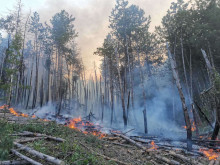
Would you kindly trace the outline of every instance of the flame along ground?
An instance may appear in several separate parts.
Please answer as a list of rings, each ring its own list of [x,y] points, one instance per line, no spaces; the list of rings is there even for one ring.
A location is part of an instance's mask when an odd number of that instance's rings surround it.
[[[80,116],[79,118],[75,118],[69,121],[69,124],[67,126],[72,129],[74,129],[83,132],[85,134],[91,134],[100,138],[102,138],[106,136],[106,134],[104,134],[97,130],[91,132],[83,131],[84,127],[87,126],[95,126],[93,127],[97,126],[90,122],[83,122]],[[220,149],[218,149],[215,151],[212,149],[207,150],[205,149],[200,149],[199,151],[203,153],[209,160],[218,160],[216,159],[220,157]],[[10,111],[10,113],[16,116],[25,117],[29,117],[29,114],[19,113],[14,110],[14,108],[9,108],[9,106],[7,105],[2,105],[4,106],[0,106],[0,110],[1,110],[5,109]],[[151,143],[151,148],[148,148],[152,150],[157,150],[158,148],[158,147],[153,140]],[[192,125],[192,131],[195,131],[196,129],[194,122]],[[44,119],[41,120],[44,121],[48,121],[50,120]],[[32,118],[36,118],[36,115],[33,115]],[[186,129],[186,126],[183,127]]]
[[[92,132],[83,131],[85,125],[86,126],[92,126],[96,127],[95,126],[93,123],[89,122],[82,122],[81,118],[79,117],[80,118],[75,118],[69,121],[69,124],[67,125],[69,128],[77,130],[83,132],[85,134],[91,134],[100,138],[102,138],[106,136],[107,135],[100,132],[101,131],[96,130],[90,131]],[[9,106],[7,105],[2,105],[4,106],[0,106],[0,110],[1,110],[5,109],[10,111],[10,113],[16,116],[21,117],[29,117],[29,115],[28,114],[20,113],[17,112],[13,109],[15,108],[9,108]],[[44,122],[50,121],[46,119],[42,119],[42,121],[46,121]],[[30,117],[35,118],[36,118],[36,115],[33,115]]]
[[[220,157],[220,149],[215,150],[219,152],[218,153],[216,152],[212,149],[207,150],[203,149],[200,149],[200,153],[201,152],[210,160],[217,160],[218,157]]]
[[[100,139],[106,136],[107,135],[100,132],[102,131],[100,131],[97,129],[96,129],[92,131],[86,131],[85,132],[84,127],[99,127],[99,125],[96,125],[88,121],[84,122],[84,120],[83,122],[80,116],[79,118],[75,118],[69,121],[69,124],[67,126],[72,129],[75,129],[81,131],[85,134],[91,134],[100,138]]]
[[[9,106],[7,105],[2,105],[4,106],[0,106],[0,111],[2,109],[6,109],[10,111],[10,113],[14,115],[20,117],[18,116],[23,117],[29,117],[29,115],[28,114],[20,113],[17,112],[13,109],[15,108],[9,108]],[[36,118],[35,114],[34,116],[33,114],[32,118]]]
[[[152,141],[151,144],[152,147],[148,149],[153,150],[157,150],[158,148],[158,146],[154,143],[156,142]]]

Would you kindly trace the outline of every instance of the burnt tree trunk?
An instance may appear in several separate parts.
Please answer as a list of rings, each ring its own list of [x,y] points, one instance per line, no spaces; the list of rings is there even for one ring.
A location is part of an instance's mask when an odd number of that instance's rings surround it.
[[[187,148],[190,152],[192,149],[192,135],[190,119],[186,104],[184,95],[182,90],[182,86],[181,86],[179,77],[178,72],[176,66],[176,62],[173,58],[171,53],[169,49],[168,42],[167,44],[168,56],[170,60],[172,70],[173,74],[173,77],[176,83],[182,104],[183,111],[184,115],[185,122],[186,124],[187,136]]]
[[[219,99],[220,95],[218,89],[219,91],[219,87],[218,87],[216,82],[215,81],[217,72],[216,74],[215,71],[214,66],[213,68],[207,56],[206,52],[202,49],[201,50],[202,54],[206,64],[208,70],[211,78],[211,84],[213,85],[214,91],[214,97],[216,105],[216,114],[215,119],[216,117],[215,125],[212,136],[212,140],[216,140],[217,137],[219,132],[220,126],[219,121],[220,123],[220,103]]]

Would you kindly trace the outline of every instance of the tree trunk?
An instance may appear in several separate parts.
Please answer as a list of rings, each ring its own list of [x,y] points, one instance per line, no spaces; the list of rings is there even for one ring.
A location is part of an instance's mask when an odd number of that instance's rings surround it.
[[[26,146],[18,143],[14,142],[14,145],[20,149],[27,152],[32,155],[44,160],[56,165],[64,165],[66,164],[62,161],[51,156],[44,154],[32,149],[32,148]]]
[[[117,62],[117,68],[119,81],[119,85],[121,96],[121,100],[122,104],[123,116],[124,126],[126,129],[127,125],[127,118],[125,104],[124,93],[121,80],[121,75],[119,65],[119,59],[118,55],[117,48],[115,48],[115,54]]]
[[[186,125],[187,135],[187,148],[190,152],[192,149],[192,135],[190,119],[187,108],[185,101],[185,98],[182,90],[182,86],[181,86],[179,77],[178,72],[176,67],[176,63],[172,56],[172,55],[169,49],[168,42],[167,44],[168,56],[170,60],[172,70],[173,74],[173,77],[176,83],[182,104],[183,111]]]
[[[216,105],[216,114],[215,119],[216,119],[215,123],[215,127],[212,135],[212,140],[216,140],[217,137],[219,132],[220,126],[220,107],[219,94],[216,88],[215,83],[216,74],[215,76],[215,70],[212,66],[209,60],[208,59],[206,52],[202,49],[201,50],[201,51],[203,55],[203,57],[206,63],[207,68],[210,73],[211,78],[211,82],[214,87],[214,92],[216,92],[214,96],[215,101]]]

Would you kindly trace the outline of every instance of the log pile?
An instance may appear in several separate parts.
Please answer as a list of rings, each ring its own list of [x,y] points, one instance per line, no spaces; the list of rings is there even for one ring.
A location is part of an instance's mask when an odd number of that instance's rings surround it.
[[[25,154],[20,153],[20,151],[23,151],[27,153],[33,157],[40,159],[55,165],[65,165],[65,162],[49,155],[47,155],[38,151],[35,150],[23,144],[30,142],[33,142],[41,139],[50,140],[52,140],[56,142],[64,142],[65,140],[61,138],[54,137],[43,134],[25,131],[15,134],[11,134],[11,136],[22,137],[25,139],[16,139],[13,143],[16,148],[17,149],[11,149],[11,153],[15,155],[21,159],[22,160],[4,161],[0,162],[0,165],[17,165],[28,164],[37,165],[41,165],[43,164],[29,157],[24,155]]]
[[[137,147],[142,150],[145,154],[149,155],[149,161],[153,163],[154,164],[166,164],[175,165],[186,164],[199,165],[206,164],[215,165],[220,164],[220,157],[216,158],[212,160],[207,159],[206,155],[201,150],[201,148],[208,151],[212,148],[218,148],[219,142],[219,140],[214,141],[212,140],[208,140],[204,143],[202,143],[206,140],[202,139],[194,138],[193,140],[192,151],[187,151],[187,141],[185,140],[175,140],[166,138],[162,138],[154,136],[128,136],[118,131],[112,131],[110,135],[102,139],[104,140],[115,145],[120,145],[123,147],[133,146]],[[214,147],[210,145],[214,143],[213,142],[218,146],[216,146]],[[176,143],[180,143],[177,146]],[[126,145],[123,143],[127,143]],[[211,143],[208,145],[206,144]]]

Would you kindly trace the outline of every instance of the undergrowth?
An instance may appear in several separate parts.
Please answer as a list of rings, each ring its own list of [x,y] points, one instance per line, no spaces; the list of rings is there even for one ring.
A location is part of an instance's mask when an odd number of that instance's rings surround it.
[[[0,160],[8,160],[10,152],[10,150],[13,146],[13,139],[8,135],[17,132],[28,131],[45,134],[65,139],[66,141],[62,143],[52,142],[54,141],[40,140],[25,144],[31,147],[38,151],[55,157],[59,159],[63,160],[68,164],[72,164],[83,165],[87,164],[91,165],[102,164],[116,164],[113,162],[105,160],[100,157],[98,157],[90,151],[79,144],[79,140],[74,137],[81,137],[81,140],[86,142],[97,143],[98,145],[98,138],[91,135],[86,135],[86,136],[82,133],[68,128],[62,125],[58,125],[54,122],[40,123],[38,124],[34,123],[24,124],[26,125],[14,124],[9,123],[6,121],[0,121]],[[43,161],[40,163],[45,164]]]

